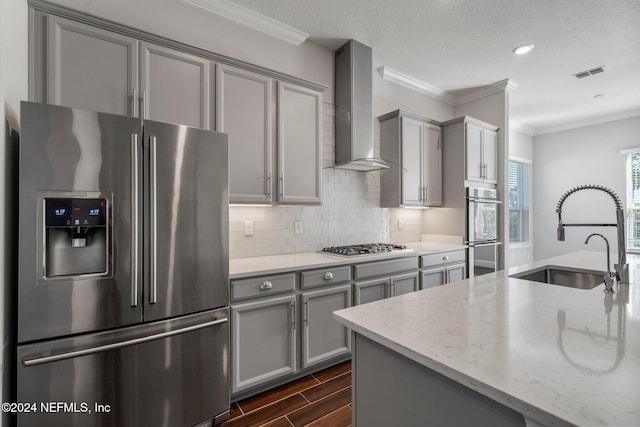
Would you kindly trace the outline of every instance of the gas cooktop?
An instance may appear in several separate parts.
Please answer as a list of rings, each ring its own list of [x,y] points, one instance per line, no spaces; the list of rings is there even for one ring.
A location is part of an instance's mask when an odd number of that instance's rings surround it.
[[[360,244],[344,246],[328,247],[322,249],[321,252],[334,255],[347,256],[369,255],[382,254],[400,253],[407,252],[413,252],[413,249],[409,249],[404,245],[385,243],[368,243],[366,244]]]

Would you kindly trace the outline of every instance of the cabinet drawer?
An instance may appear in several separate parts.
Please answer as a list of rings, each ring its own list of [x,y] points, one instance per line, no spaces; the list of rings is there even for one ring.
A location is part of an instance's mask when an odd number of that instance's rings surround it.
[[[265,296],[293,291],[295,288],[295,273],[288,274],[258,277],[246,279],[231,280],[231,300],[237,300],[260,296]]]
[[[329,267],[324,269],[320,269],[308,271],[303,271],[301,274],[301,282],[302,288],[308,288],[332,284],[336,284],[349,281],[351,278],[350,266],[343,266],[341,267]]]
[[[417,257],[412,257],[410,258],[405,258],[355,265],[354,269],[355,279],[362,279],[372,277],[385,275],[389,276],[395,273],[419,268],[418,265]]]
[[[421,268],[433,267],[452,263],[465,262],[465,250],[458,250],[460,251],[446,252],[421,256]]]

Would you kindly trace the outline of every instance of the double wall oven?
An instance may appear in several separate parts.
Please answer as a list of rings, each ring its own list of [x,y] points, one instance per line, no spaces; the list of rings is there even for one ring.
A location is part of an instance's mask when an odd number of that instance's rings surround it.
[[[469,277],[490,273],[498,270],[498,247],[502,243],[498,241],[498,226],[499,210],[501,202],[498,198],[498,193],[496,189],[489,188],[467,187],[467,231],[468,259],[468,271]]]

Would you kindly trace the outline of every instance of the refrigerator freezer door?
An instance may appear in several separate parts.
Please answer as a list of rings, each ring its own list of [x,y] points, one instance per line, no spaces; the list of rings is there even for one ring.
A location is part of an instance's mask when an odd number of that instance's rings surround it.
[[[144,142],[147,166],[145,227],[146,265],[144,321],[148,321],[177,316],[228,305],[228,146],[227,135],[188,127],[150,121],[144,121]]]
[[[142,322],[141,287],[141,245],[135,246],[142,233],[136,219],[141,205],[135,201],[136,194],[142,190],[132,176],[142,165],[142,157],[135,161],[141,142],[141,128],[139,119],[36,103],[23,102],[21,106],[19,227],[18,343],[123,326]],[[94,212],[104,216],[103,227],[69,227],[62,223],[52,225],[49,217],[61,214],[56,220],[64,219],[66,207],[75,209],[95,202],[98,211],[104,207],[107,213],[88,211],[95,206],[89,206],[82,222],[94,223]],[[88,262],[87,257],[96,257],[98,262]]]
[[[17,401],[35,403],[37,410],[18,414],[18,427],[34,426],[49,427],[57,426],[76,427],[128,427],[191,426],[217,417],[219,423],[227,417],[229,406],[228,366],[229,342],[228,308],[165,321],[124,328],[120,330],[80,336],[18,347],[17,374]]]

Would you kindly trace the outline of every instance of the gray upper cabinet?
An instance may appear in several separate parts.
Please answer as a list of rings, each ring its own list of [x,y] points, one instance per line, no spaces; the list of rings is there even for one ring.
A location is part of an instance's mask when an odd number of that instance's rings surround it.
[[[137,117],[207,129],[211,129],[210,60],[142,41],[121,34],[52,15],[45,15],[46,23],[45,50],[35,57],[47,57],[47,68],[34,73],[46,81],[46,85],[34,85],[42,88],[40,93],[34,93],[35,100],[72,107]]]
[[[497,162],[498,150],[497,127],[470,117],[466,116],[441,124],[445,130],[445,143],[448,145],[462,145],[464,150],[465,171],[464,178],[466,181],[493,184],[497,184]]]
[[[180,124],[209,130],[210,104],[210,61],[206,59],[157,45],[140,42],[140,59],[142,107],[145,119]]]
[[[225,65],[218,65],[216,76],[216,130],[229,134],[230,175],[229,179],[230,193],[230,203],[272,203],[272,127],[273,79],[263,75]]]
[[[436,122],[398,110],[380,117],[381,135],[381,157],[394,163],[390,169],[383,170],[381,174],[381,207],[417,206],[442,206],[442,150],[441,131]]]
[[[35,93],[36,100],[53,104],[123,115],[135,115],[136,104],[134,98],[138,85],[138,43],[136,39],[49,14],[47,18],[47,29],[42,57],[47,59],[47,74],[41,76],[47,83],[39,88],[46,88],[46,93]]]
[[[319,92],[296,85],[278,81],[278,136],[277,140],[278,148],[278,203],[285,204],[321,204],[322,195],[321,191],[322,172],[321,168],[322,118],[322,96]]]

